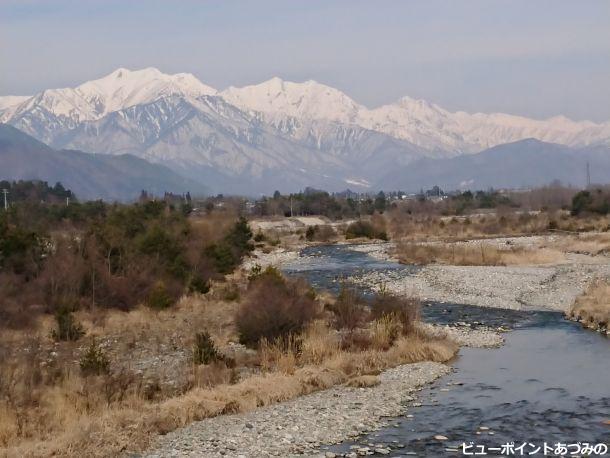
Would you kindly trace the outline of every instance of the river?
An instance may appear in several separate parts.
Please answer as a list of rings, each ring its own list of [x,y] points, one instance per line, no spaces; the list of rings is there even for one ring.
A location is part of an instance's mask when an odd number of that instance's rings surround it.
[[[542,447],[546,444],[554,448],[555,444],[596,443],[609,444],[610,438],[610,389],[610,340],[595,332],[583,330],[578,324],[564,320],[560,313],[548,311],[524,312],[484,308],[460,304],[429,303],[422,306],[422,319],[434,323],[447,324],[464,320],[478,326],[504,326],[514,330],[505,334],[506,344],[498,349],[462,348],[452,364],[455,372],[420,392],[420,405],[410,406],[407,416],[389,420],[390,427],[352,441],[330,447],[330,451],[346,454],[354,446],[389,449],[389,456],[464,456],[462,444],[472,445],[470,452],[485,450],[488,456],[506,456],[505,451],[491,450],[513,441],[517,447],[525,443],[522,456],[544,456]],[[373,270],[391,271],[401,269],[415,271],[415,267],[377,260],[364,253],[351,250],[348,244],[305,248],[300,258],[282,267],[286,274],[304,276],[317,288],[337,291],[343,278]],[[437,435],[445,436],[448,440],[436,440]],[[518,451],[511,456],[521,456]]]

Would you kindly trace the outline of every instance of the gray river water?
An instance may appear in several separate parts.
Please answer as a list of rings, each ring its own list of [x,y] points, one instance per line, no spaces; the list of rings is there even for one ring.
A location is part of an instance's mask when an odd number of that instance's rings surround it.
[[[422,392],[419,401],[423,405],[409,407],[407,416],[388,420],[392,426],[329,449],[336,453],[348,453],[354,446],[390,449],[389,456],[463,456],[484,450],[488,456],[545,456],[544,443],[554,450],[547,449],[546,456],[581,456],[576,447],[556,449],[557,443],[567,444],[588,443],[609,445],[610,439],[610,399],[610,339],[594,332],[583,330],[578,324],[567,321],[557,312],[520,312],[463,305],[430,303],[423,306],[421,315],[425,321],[446,324],[457,321],[474,321],[486,325],[511,327],[513,331],[506,334],[506,344],[498,349],[479,349],[463,348],[453,363],[454,373],[441,379]],[[305,249],[302,254],[308,261],[299,260],[284,267],[286,274],[303,276],[318,288],[337,291],[341,278],[368,271],[405,269],[410,272],[416,268],[373,259],[368,255],[337,245]],[[516,448],[513,454],[502,446],[513,442]],[[435,435],[447,436],[446,442],[434,439]]]

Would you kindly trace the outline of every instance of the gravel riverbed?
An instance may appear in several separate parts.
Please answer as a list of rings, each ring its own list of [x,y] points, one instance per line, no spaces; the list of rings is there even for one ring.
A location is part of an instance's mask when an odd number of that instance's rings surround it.
[[[529,266],[473,266],[431,265],[423,266],[414,272],[403,270],[369,272],[349,278],[356,284],[378,290],[382,287],[391,292],[401,295],[409,295],[418,297],[422,300],[518,310],[549,310],[566,311],[594,279],[610,275],[610,266],[606,256],[589,256],[577,254],[567,254],[564,262],[551,265]],[[391,244],[363,245],[352,249],[364,252],[379,259],[394,261],[391,254]],[[520,237],[519,244],[535,243],[525,237]],[[497,244],[505,243],[506,239],[500,239]]]
[[[387,425],[386,417],[393,417],[403,414],[416,399],[417,392],[425,385],[450,372],[452,368],[440,363],[424,362],[399,366],[381,373],[379,385],[369,388],[354,388],[339,386],[244,414],[221,416],[197,422],[159,438],[153,449],[146,453],[145,457],[217,457],[221,456],[240,457],[294,456],[305,455],[326,456],[320,446],[337,443],[369,431],[377,430]]]

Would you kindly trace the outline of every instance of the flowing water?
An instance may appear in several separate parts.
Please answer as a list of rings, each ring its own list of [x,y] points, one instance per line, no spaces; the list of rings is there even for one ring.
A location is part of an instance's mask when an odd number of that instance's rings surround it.
[[[333,452],[346,454],[355,445],[390,449],[390,456],[464,456],[462,444],[472,445],[468,453],[484,450],[490,456],[507,456],[508,452],[500,450],[503,444],[514,442],[517,447],[526,442],[522,455],[518,450],[510,456],[543,456],[544,443],[554,448],[556,443],[571,444],[581,443],[610,444],[610,384],[610,340],[597,333],[581,329],[580,325],[567,321],[558,312],[522,312],[492,309],[464,305],[431,303],[422,307],[423,320],[443,324],[458,321],[468,321],[494,326],[505,326],[515,329],[505,335],[507,344],[498,349],[481,349],[463,348],[453,363],[454,373],[441,379],[420,393],[421,406],[411,406],[406,416],[389,420],[390,427],[362,437],[358,440],[330,447]],[[287,274],[305,276],[315,287],[337,291],[341,278],[373,270],[394,273],[404,269],[411,273],[415,268],[378,260],[344,246],[325,246],[305,249],[300,259],[284,267]],[[572,456],[573,447],[565,454],[547,452],[547,456]],[[446,442],[434,439],[435,435],[447,436]]]

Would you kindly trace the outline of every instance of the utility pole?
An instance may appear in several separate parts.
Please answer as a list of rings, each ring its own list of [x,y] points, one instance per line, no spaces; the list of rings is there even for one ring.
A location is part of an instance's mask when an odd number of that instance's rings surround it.
[[[4,208],[6,212],[8,209],[7,193],[8,195],[9,191],[6,189],[2,189],[2,191],[4,195]]]
[[[588,190],[591,186],[590,169],[590,165],[589,161],[587,161],[586,166],[586,172],[587,184],[587,188]]]
[[[292,218],[293,216],[293,198],[291,193],[290,198],[290,214]]]

